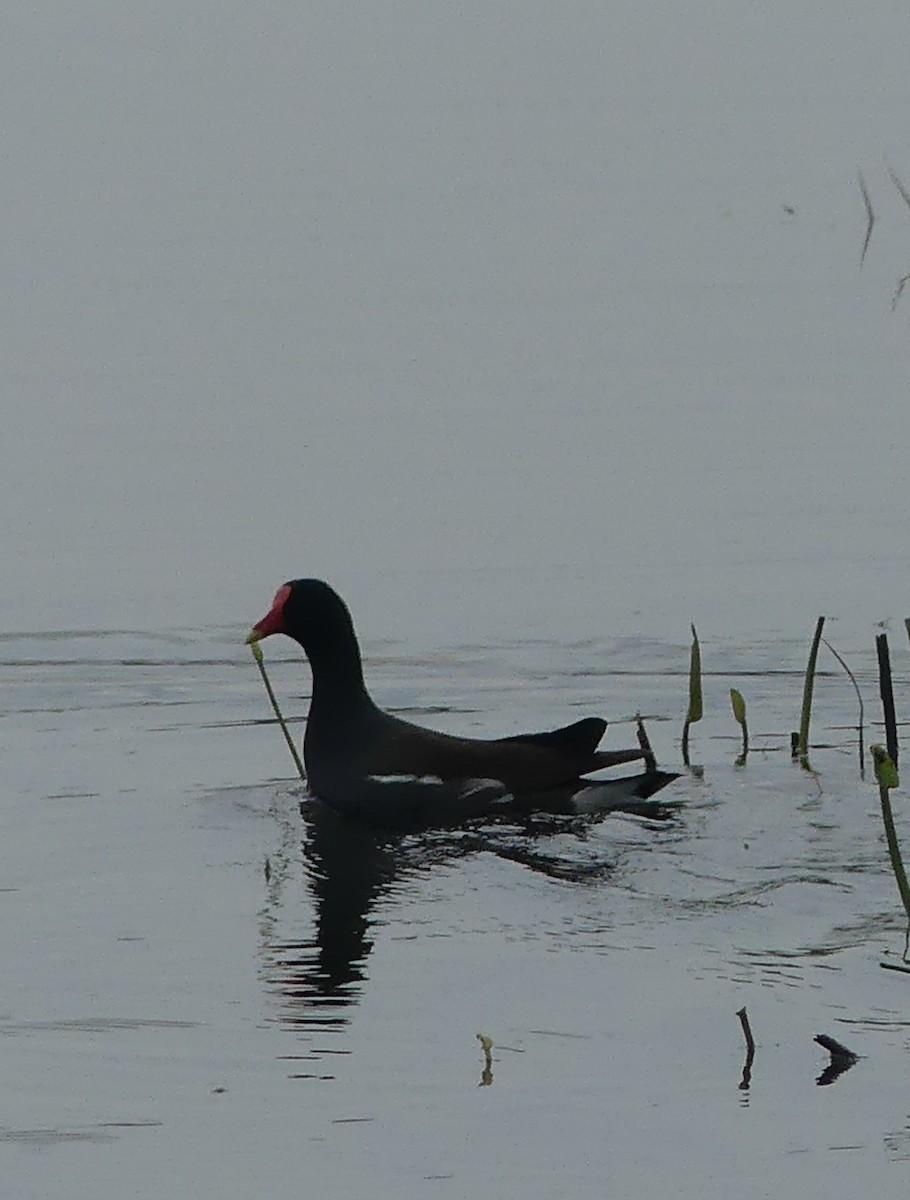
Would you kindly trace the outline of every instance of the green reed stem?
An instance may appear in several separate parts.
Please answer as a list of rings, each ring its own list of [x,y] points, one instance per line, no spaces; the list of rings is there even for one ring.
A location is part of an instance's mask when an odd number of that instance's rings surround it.
[[[265,668],[261,648],[258,642],[254,642],[249,644],[251,652],[258,666],[272,707],[282,731],[295,764],[302,780],[306,781],[306,775],[303,764],[279,707]]]
[[[701,720],[703,715],[703,705],[700,648],[695,626],[691,624],[692,640],[690,659],[689,692],[689,706],[683,729],[682,742],[683,764],[688,767],[690,763],[689,756],[689,731],[690,725]]]
[[[804,768],[809,769],[808,756],[810,718],[818,649],[826,617],[822,616],[818,620],[810,651],[805,678],[798,744],[798,752],[801,764]]]
[[[822,638],[822,641],[844,669],[852,684],[857,697],[859,709],[858,740],[859,761],[861,778],[864,778],[865,769],[864,758],[864,706],[862,696],[854,674],[846,662],[838,652],[826,639]]]
[[[888,642],[887,634],[883,633],[876,636],[876,646],[879,668],[880,695],[882,701],[887,751],[896,769],[898,765],[898,751],[897,728]]]
[[[748,753],[749,743],[745,701],[741,693],[736,688],[730,688],[730,695],[731,705],[734,717],[741,729],[743,741],[741,755],[738,762],[744,765]]]
[[[898,770],[882,745],[873,745],[869,748],[873,759],[876,778],[879,784],[882,813],[891,864],[906,913],[910,920],[910,887],[904,867],[895,828],[889,793],[890,789],[899,786]]]

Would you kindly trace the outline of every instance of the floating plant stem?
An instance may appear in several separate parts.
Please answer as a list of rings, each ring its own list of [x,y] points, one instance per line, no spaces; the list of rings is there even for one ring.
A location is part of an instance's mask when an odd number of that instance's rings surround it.
[[[898,764],[898,748],[896,720],[887,634],[883,633],[876,636],[876,645],[879,667],[880,693],[882,702],[886,736],[887,752],[897,770]]]
[[[689,684],[689,705],[682,736],[682,753],[685,766],[689,767],[689,729],[691,724],[700,721],[703,715],[700,647],[695,627],[692,623],[691,630],[693,639],[691,648]]]
[[[806,769],[811,769],[808,762],[809,732],[810,718],[818,649],[825,620],[825,616],[820,616],[817,621],[816,629],[811,646],[805,677],[798,745],[798,752],[801,764]]]
[[[279,707],[276,698],[265,669],[262,651],[257,641],[250,643],[250,649],[259,669],[274,712],[281,728],[293,759],[302,780],[307,780],[303,764]]]
[[[857,697],[859,708],[858,743],[860,770],[861,778],[864,778],[864,706],[862,696],[855,677],[851,669],[842,657],[826,639],[822,638],[824,644],[834,656],[843,668],[851,681]]]
[[[876,779],[879,784],[882,814],[891,864],[906,913],[910,920],[910,888],[902,860],[894,822],[889,793],[891,789],[899,786],[899,778],[897,768],[882,745],[872,745],[870,749],[874,765]]]
[[[741,693],[736,688],[730,688],[730,694],[731,704],[734,717],[741,729],[743,740],[741,757],[737,760],[739,765],[744,765],[748,753],[749,743],[745,701]]]

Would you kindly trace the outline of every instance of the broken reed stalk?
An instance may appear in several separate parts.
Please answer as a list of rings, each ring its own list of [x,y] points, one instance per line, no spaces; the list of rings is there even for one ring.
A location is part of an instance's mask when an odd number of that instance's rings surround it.
[[[910,886],[903,864],[895,828],[889,793],[891,789],[899,785],[898,770],[882,745],[872,745],[870,749],[874,766],[876,779],[879,784],[882,813],[891,864],[908,920],[910,920]]]
[[[297,769],[302,780],[307,780],[303,764],[279,707],[276,698],[265,669],[261,648],[257,641],[250,643],[250,649],[259,669],[270,701],[274,712],[280,726]]]
[[[691,646],[689,684],[689,706],[683,729],[682,742],[682,749],[683,761],[686,767],[690,766],[689,754],[689,731],[690,725],[701,720],[703,713],[703,707],[700,648],[694,623],[691,627],[693,641]]]
[[[830,1060],[827,1066],[815,1082],[819,1086],[828,1086],[832,1084],[844,1073],[852,1068],[858,1060],[859,1056],[834,1038],[824,1034],[815,1035],[814,1041],[830,1053]]]
[[[657,770],[656,757],[651,746],[640,712],[636,713],[637,736],[646,772],[650,774]]]
[[[857,697],[859,708],[858,741],[860,772],[861,779],[864,778],[864,706],[862,696],[855,677],[847,663],[828,641],[822,638],[824,644],[834,656],[843,668],[851,681]]]
[[[742,695],[736,688],[730,688],[730,694],[731,704],[734,717],[741,729],[743,741],[741,755],[737,761],[739,765],[745,764],[749,746],[748,731],[746,716],[746,705]]]
[[[821,638],[825,620],[825,616],[819,616],[810,651],[805,678],[798,744],[798,753],[801,765],[806,769],[810,769],[808,761],[809,733],[810,718],[818,649]]]
[[[885,727],[887,752],[896,770],[898,766],[898,748],[896,720],[887,634],[883,633],[876,636],[876,646],[879,668],[880,693],[882,702]]]
[[[737,1011],[735,1015],[739,1018],[742,1028],[748,1054],[754,1056],[755,1046],[754,1039],[752,1034],[747,1012],[745,1005],[744,1007]]]
[[[837,1040],[825,1034],[819,1034],[814,1037],[814,1041],[828,1051],[834,1061],[849,1065],[856,1062],[859,1056]]]
[[[739,1018],[746,1044],[747,1053],[739,1089],[745,1091],[749,1089],[751,1078],[751,1071],[755,1054],[755,1044],[750,1025],[746,1007],[744,1006],[734,1014]]]

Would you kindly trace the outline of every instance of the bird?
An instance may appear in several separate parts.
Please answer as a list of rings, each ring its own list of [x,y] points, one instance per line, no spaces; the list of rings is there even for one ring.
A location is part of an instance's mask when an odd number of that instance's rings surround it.
[[[490,739],[455,736],[425,728],[382,710],[372,699],[365,684],[359,643],[348,607],[332,586],[317,578],[300,578],[281,585],[268,612],[248,633],[247,644],[281,633],[300,644],[312,672],[312,692],[303,745],[308,790],[317,798],[343,815],[373,825],[393,827],[449,826],[473,818],[512,812],[586,813],[606,810],[649,798],[678,776],[657,770],[652,760],[643,774],[612,780],[590,779],[592,772],[646,758],[643,749],[598,750],[608,722],[599,717],[587,717],[555,730]]]

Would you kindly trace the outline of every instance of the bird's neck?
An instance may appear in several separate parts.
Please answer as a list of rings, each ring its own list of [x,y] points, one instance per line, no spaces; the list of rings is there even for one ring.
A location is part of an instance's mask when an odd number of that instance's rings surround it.
[[[305,647],[312,673],[312,691],[311,712],[355,709],[372,704],[364,683],[361,658],[356,639],[353,635],[349,638],[333,639],[331,644],[322,643]]]

